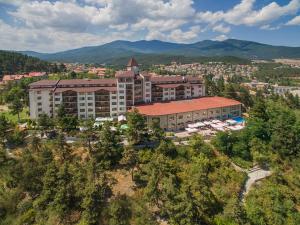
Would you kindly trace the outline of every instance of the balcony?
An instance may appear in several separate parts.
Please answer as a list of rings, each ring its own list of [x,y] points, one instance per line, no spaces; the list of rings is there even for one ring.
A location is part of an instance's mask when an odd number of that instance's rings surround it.
[[[97,113],[106,112],[110,112],[110,107],[95,107],[95,112]]]
[[[108,102],[96,102],[95,105],[95,107],[101,107],[110,106],[110,103]]]
[[[63,99],[62,99],[64,103],[67,102],[77,102],[77,96],[75,97],[76,96],[72,97],[63,97]]]
[[[109,103],[110,99],[109,97],[96,97],[95,100],[95,102],[102,101],[108,101]]]
[[[98,117],[110,117],[110,112],[104,112],[102,113],[97,113],[95,114],[97,118]]]

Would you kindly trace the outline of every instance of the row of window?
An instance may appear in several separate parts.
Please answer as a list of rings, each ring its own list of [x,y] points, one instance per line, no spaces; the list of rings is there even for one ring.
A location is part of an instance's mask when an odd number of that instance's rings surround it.
[[[169,120],[174,120],[175,118],[175,116],[169,116]],[[179,115],[178,117],[179,121],[181,119],[183,119],[183,115]],[[214,114],[214,111],[210,111],[209,110],[210,115]],[[185,117],[188,118],[192,117],[191,116],[191,114],[189,114]],[[205,110],[202,114],[204,116],[207,114]],[[215,112],[218,114],[219,112],[220,114],[220,110],[216,110]],[[195,116],[199,116],[200,113],[195,113]],[[225,112],[228,110],[224,108],[222,111]]]
[[[87,112],[88,111],[89,112],[93,112],[95,110],[92,108],[88,108]],[[79,112],[86,112],[85,108],[81,108]]]

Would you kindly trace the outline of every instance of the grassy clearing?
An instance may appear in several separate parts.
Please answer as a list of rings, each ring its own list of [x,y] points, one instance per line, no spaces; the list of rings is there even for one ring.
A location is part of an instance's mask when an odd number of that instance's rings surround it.
[[[244,169],[248,169],[252,168],[253,164],[252,162],[248,161],[246,161],[238,157],[234,157],[230,159],[237,165]]]
[[[300,119],[300,110],[295,110],[295,113],[298,119],[299,121]]]
[[[0,114],[5,115],[7,119],[11,121],[12,122],[17,123],[18,121],[18,117],[17,115],[13,115],[8,109],[8,111],[0,112]],[[29,119],[29,110],[28,108],[24,108],[22,112],[20,114],[20,121],[23,122],[24,122]]]

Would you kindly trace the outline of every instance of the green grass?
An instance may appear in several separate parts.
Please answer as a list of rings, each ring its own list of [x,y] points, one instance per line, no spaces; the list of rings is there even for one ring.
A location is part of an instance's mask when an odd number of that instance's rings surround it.
[[[295,110],[295,114],[296,114],[298,120],[300,120],[300,110]]]
[[[252,168],[253,164],[252,162],[248,161],[246,161],[238,157],[234,157],[230,159],[237,165],[244,169],[248,169]]]
[[[7,112],[1,112],[1,114],[6,116],[7,119],[14,123],[17,123],[18,121],[18,117],[17,115],[13,115],[10,111],[5,111]],[[29,110],[28,108],[24,108],[22,112],[20,114],[20,122],[24,122],[29,119],[29,113],[28,115]]]

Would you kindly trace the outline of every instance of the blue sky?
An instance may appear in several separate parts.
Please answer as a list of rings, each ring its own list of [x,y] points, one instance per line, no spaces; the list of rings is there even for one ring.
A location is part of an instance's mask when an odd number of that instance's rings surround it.
[[[158,40],[185,43],[190,43],[208,39],[221,41],[230,38],[242,39],[277,45],[300,46],[300,0],[163,0],[25,0],[0,0],[0,49],[13,50],[30,50],[42,52],[54,52],[86,46],[98,45],[116,40]]]

